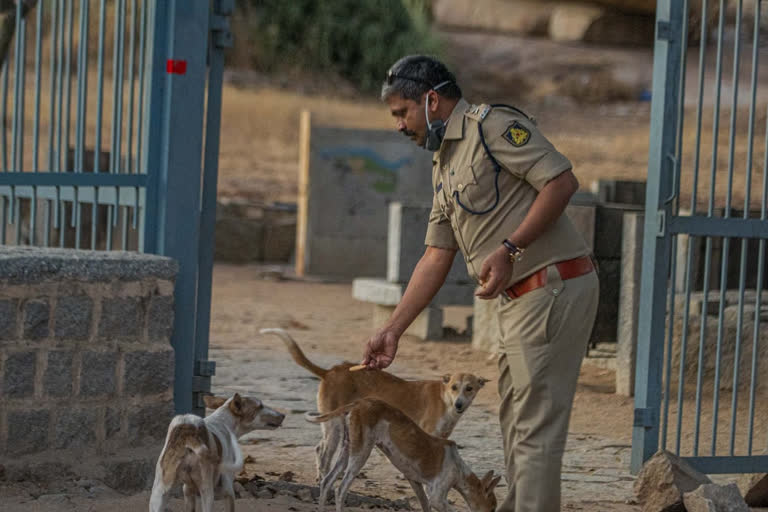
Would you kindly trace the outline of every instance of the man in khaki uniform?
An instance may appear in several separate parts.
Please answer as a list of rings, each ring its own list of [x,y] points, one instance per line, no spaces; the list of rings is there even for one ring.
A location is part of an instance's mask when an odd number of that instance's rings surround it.
[[[567,158],[558,152],[523,112],[507,107],[469,104],[464,100],[453,75],[438,60],[422,56],[404,57],[391,67],[381,92],[396,121],[398,130],[434,153],[432,176],[434,198],[425,242],[426,250],[415,269],[402,300],[387,323],[368,340],[362,362],[372,369],[387,367],[395,357],[400,336],[437,293],[451,266],[457,249],[462,252],[470,275],[482,285],[476,294],[480,299],[499,300],[500,347],[499,368],[500,415],[509,490],[499,512],[555,512],[560,510],[560,474],[571,408],[579,370],[596,314],[599,282],[587,246],[563,211],[579,186]]]

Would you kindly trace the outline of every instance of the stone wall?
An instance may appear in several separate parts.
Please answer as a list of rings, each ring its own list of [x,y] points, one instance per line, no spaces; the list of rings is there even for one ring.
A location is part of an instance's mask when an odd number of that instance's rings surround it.
[[[123,490],[137,490],[151,485],[154,463],[173,411],[174,354],[170,342],[174,310],[173,288],[178,265],[168,258],[124,252],[97,252],[54,249],[0,247],[0,460],[7,479],[54,478],[71,474],[100,480],[111,487]]]

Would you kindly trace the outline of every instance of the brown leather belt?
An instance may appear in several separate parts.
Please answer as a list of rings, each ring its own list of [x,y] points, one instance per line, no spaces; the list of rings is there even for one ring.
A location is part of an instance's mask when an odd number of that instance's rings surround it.
[[[577,258],[555,263],[562,280],[566,280],[578,277],[589,273],[595,269],[591,256],[583,256]],[[533,274],[514,284],[506,290],[507,295],[512,298],[517,298],[529,292],[544,286],[547,280],[547,268],[546,266]]]

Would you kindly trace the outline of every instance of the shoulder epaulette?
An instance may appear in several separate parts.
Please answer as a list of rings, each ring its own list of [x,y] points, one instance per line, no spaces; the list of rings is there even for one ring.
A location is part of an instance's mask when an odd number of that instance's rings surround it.
[[[464,115],[478,122],[482,122],[491,110],[491,106],[486,104],[481,104],[479,105],[472,105],[465,111]]]

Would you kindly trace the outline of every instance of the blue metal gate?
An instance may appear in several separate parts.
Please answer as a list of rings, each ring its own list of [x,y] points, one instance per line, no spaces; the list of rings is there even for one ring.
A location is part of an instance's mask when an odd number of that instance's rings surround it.
[[[766,421],[759,420],[768,384],[758,377],[768,349],[768,334],[760,319],[765,316],[767,214],[768,182],[768,142],[765,116],[766,98],[757,73],[765,59],[759,43],[761,8],[760,0],[737,1],[734,23],[728,22],[725,0],[658,0],[650,142],[639,325],[632,465],[634,472],[660,448],[675,452],[704,473],[768,472]],[[700,8],[700,35],[689,26],[689,2]],[[714,45],[708,39],[708,17],[718,20]],[[689,46],[689,29],[700,42]]]
[[[172,341],[176,354],[175,401],[177,412],[204,411],[200,394],[209,390],[215,364],[207,362],[213,243],[224,49],[232,44],[227,22],[235,0],[14,0],[0,3],[0,59],[4,59],[0,76],[0,206],[0,244],[85,248],[99,250],[135,250],[170,256],[180,262],[175,294],[176,311]]]

